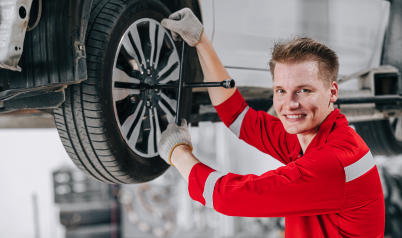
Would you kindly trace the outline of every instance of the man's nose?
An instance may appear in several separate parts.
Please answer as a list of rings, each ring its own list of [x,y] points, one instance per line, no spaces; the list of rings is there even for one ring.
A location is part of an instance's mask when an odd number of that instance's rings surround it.
[[[299,108],[299,102],[296,100],[295,96],[291,95],[289,95],[286,99],[286,105],[287,109],[292,110]]]

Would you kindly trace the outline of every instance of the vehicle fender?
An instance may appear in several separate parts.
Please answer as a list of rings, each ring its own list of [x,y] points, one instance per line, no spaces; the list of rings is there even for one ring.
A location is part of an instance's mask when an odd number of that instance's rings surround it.
[[[40,7],[42,12],[39,24],[32,30],[26,33],[22,55],[19,64],[22,68],[22,72],[16,72],[8,70],[0,69],[0,100],[13,100],[15,95],[19,94],[23,91],[40,91],[44,88],[54,88],[66,85],[78,83],[87,79],[85,44],[85,35],[90,15],[90,12],[93,0],[42,0],[41,4],[33,3],[31,8],[29,25],[33,25],[31,21],[35,21]]]
[[[388,28],[386,33],[383,47],[383,51],[381,63],[383,65],[391,65],[398,68],[399,72],[402,72],[402,53],[401,49],[402,41],[402,0],[394,0],[390,2],[391,6],[390,8],[390,12]]]

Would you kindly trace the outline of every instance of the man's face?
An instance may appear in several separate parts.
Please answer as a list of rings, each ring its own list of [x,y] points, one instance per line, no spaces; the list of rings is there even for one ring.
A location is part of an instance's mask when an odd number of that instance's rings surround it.
[[[329,88],[325,86],[324,82],[319,76],[318,62],[308,61],[304,62],[288,63],[277,63],[275,67],[274,76],[274,96],[273,100],[274,108],[286,131],[291,134],[314,135],[317,133],[319,126],[333,109],[333,104],[336,100],[338,95],[338,89],[337,85],[334,81]]]

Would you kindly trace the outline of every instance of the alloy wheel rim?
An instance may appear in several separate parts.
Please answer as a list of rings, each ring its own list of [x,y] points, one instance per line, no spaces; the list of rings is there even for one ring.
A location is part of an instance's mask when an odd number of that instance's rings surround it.
[[[166,84],[173,83],[179,79],[180,62],[178,53],[172,38],[165,28],[156,20],[149,18],[143,18],[133,22],[125,32],[119,43],[116,53],[113,67],[112,86],[112,93],[114,112],[119,129],[126,143],[136,154],[146,158],[151,158],[158,155],[158,143],[162,133],[170,122],[174,122],[176,114],[176,90],[172,89],[153,89],[141,90],[121,87],[126,83],[137,84],[143,83],[152,85],[157,84]]]

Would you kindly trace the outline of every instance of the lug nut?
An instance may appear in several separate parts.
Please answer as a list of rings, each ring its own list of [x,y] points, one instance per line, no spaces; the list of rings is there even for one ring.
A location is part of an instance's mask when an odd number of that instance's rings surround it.
[[[147,75],[150,75],[151,73],[151,69],[149,67],[147,70]]]
[[[134,96],[130,98],[131,102],[134,103],[136,102],[136,100]]]
[[[149,107],[151,105],[150,101],[147,101],[146,105]]]

